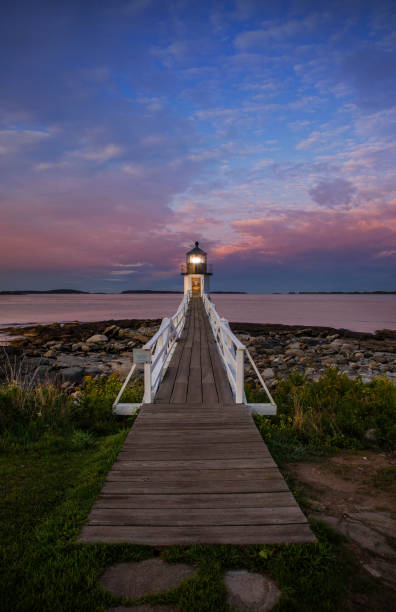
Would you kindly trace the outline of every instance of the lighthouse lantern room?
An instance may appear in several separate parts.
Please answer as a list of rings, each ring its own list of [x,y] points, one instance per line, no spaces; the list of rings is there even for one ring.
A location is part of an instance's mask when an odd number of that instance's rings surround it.
[[[207,263],[207,254],[199,246],[199,242],[196,240],[194,248],[186,253],[186,263],[182,265],[182,269],[181,273],[184,277],[184,293],[191,291],[192,297],[200,297],[204,294],[210,294],[210,277],[212,274],[211,266]]]

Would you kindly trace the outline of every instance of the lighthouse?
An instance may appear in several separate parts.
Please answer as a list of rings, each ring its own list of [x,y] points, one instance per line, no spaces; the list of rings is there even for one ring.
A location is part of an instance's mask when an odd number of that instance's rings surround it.
[[[204,294],[210,294],[210,277],[212,274],[211,267],[207,262],[207,254],[199,246],[199,242],[196,240],[194,248],[186,253],[186,262],[182,265],[182,269],[181,273],[184,277],[184,295],[190,290],[192,297],[200,297]]]

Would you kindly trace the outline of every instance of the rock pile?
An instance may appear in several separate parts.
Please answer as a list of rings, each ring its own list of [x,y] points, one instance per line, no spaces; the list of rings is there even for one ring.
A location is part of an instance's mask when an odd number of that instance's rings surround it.
[[[317,380],[328,367],[335,366],[352,378],[359,376],[366,382],[377,376],[384,376],[396,383],[396,331],[384,330],[371,334],[328,328],[234,323],[230,326],[250,352],[264,378],[271,388],[276,386],[278,380],[297,370],[307,376],[308,380]],[[42,325],[2,330],[8,334],[18,336],[5,350],[11,358],[23,359],[24,368],[29,370],[42,380],[61,380],[66,390],[80,383],[84,376],[106,376],[116,371],[124,377],[130,369],[133,357],[133,349],[146,343],[159,328],[160,320],[132,320]],[[256,383],[256,376],[247,360],[247,380]]]
[[[294,370],[306,375],[308,380],[318,380],[327,368],[337,366],[340,372],[346,374],[351,378],[361,377],[365,383],[378,376],[384,376],[396,383],[396,331],[384,330],[375,334],[367,334],[345,330],[336,330],[329,328],[311,328],[238,324],[231,325],[234,332],[249,350],[264,379],[273,387],[277,385],[277,379],[285,377]],[[256,381],[256,376],[249,366],[247,380]]]
[[[123,377],[129,372],[133,358],[133,348],[141,346],[149,340],[159,328],[160,320],[124,320],[115,322],[57,324],[7,330],[7,334],[18,332],[18,337],[12,344],[4,349],[8,354],[9,361],[18,360],[22,365],[23,373],[33,375],[42,380],[60,381],[66,390],[81,382],[85,376],[107,376],[117,371]]]

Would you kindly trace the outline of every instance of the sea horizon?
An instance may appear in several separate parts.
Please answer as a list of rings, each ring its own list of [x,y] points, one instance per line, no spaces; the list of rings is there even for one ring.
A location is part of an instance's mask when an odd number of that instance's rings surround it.
[[[297,293],[243,294],[212,293],[213,300],[220,316],[224,317],[231,322],[245,323],[294,325],[308,327],[326,327],[371,333],[383,329],[396,329],[396,294]],[[0,301],[0,328],[61,323],[130,319],[160,319],[171,316],[176,310],[180,302],[180,293],[162,294],[160,301],[156,294],[94,294],[90,293],[68,294],[46,294],[2,295]]]

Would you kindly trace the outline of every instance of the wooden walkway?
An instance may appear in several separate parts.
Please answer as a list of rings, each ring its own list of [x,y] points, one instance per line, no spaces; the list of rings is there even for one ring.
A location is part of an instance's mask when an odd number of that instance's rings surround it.
[[[153,404],[144,405],[124,444],[81,533],[80,540],[87,542],[132,542],[137,544],[166,545],[201,543],[254,544],[315,541],[306,519],[294,499],[245,407],[235,404],[201,300],[193,297],[183,334],[177,346]]]

